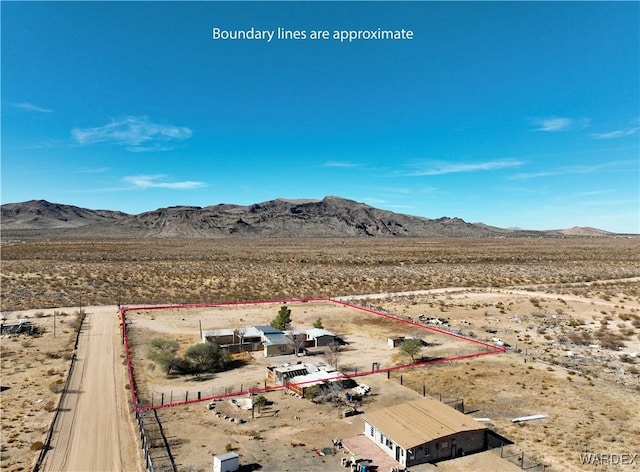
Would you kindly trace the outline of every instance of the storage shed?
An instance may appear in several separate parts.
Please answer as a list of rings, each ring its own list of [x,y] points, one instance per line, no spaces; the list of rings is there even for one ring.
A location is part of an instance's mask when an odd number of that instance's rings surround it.
[[[307,342],[305,345],[308,347],[318,347],[329,346],[336,341],[336,335],[328,330],[319,328],[313,328],[306,331]]]

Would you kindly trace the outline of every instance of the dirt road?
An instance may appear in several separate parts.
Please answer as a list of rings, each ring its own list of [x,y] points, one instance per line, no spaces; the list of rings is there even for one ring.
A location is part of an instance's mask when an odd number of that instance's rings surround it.
[[[71,375],[69,387],[62,404],[60,414],[52,438],[51,448],[46,454],[43,466],[44,471],[104,471],[141,470],[133,417],[128,409],[125,371],[120,356],[120,340],[115,307],[88,307],[86,316],[79,339],[75,365]]]

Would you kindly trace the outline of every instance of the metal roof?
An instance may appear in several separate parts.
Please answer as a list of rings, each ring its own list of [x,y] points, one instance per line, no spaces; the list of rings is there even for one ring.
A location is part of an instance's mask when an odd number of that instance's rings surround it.
[[[286,335],[281,332],[276,333],[263,333],[263,345],[281,345],[292,344],[292,340],[288,339]]]
[[[272,334],[283,333],[283,331],[272,327],[273,326],[267,325],[256,325],[255,328],[264,334]]]
[[[223,336],[234,335],[235,331],[234,329],[220,329],[218,330],[203,330],[202,333],[203,337],[216,337]]]
[[[464,431],[486,430],[487,426],[477,422],[472,418],[437,400],[426,397],[419,400],[413,401],[365,414],[364,420],[376,428],[383,434],[406,450],[420,445]]]
[[[340,380],[343,378],[343,374],[337,371],[328,371],[318,370],[318,371],[304,375],[297,376],[289,379],[289,383],[305,385],[303,387],[308,387],[321,384],[328,382]]]
[[[312,328],[307,330],[306,331],[306,332],[308,339],[314,339],[318,337],[325,336],[335,336],[335,334],[325,329],[319,328]]]
[[[263,332],[259,330],[255,327],[251,326],[252,327],[244,328],[243,337],[248,338],[262,337]]]
[[[253,338],[260,337],[265,345],[279,345],[292,344],[293,342],[288,336],[292,334],[297,334],[292,331],[283,332],[268,325],[259,325],[236,329],[223,329],[207,331],[202,332],[203,338],[208,337],[215,337],[232,335],[236,334],[245,338]],[[308,337],[308,339],[313,339],[317,337],[327,335],[336,336],[328,330],[314,328],[304,332]]]

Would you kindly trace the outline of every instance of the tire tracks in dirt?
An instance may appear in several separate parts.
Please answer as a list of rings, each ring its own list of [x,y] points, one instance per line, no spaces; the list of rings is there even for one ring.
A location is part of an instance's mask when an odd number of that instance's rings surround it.
[[[125,370],[119,361],[117,318],[113,307],[93,307],[87,309],[88,313],[83,324],[79,338],[76,361],[51,442],[52,447],[45,457],[42,471],[103,471],[142,470],[137,440],[132,424],[134,416],[129,412],[124,386],[126,382]]]

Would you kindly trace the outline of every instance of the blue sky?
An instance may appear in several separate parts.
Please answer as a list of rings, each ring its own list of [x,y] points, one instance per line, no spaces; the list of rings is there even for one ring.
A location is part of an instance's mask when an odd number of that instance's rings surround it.
[[[618,232],[640,232],[640,47],[638,2],[121,2],[1,2],[2,203],[41,199],[84,207],[137,213],[173,205],[250,204],[278,198],[322,198],[327,195],[341,196],[388,210],[433,218],[447,216],[504,227],[547,229],[590,226]],[[413,30],[413,40],[311,40],[311,30],[378,30]],[[213,40],[212,29],[273,31],[279,27],[306,32],[305,40]]]

